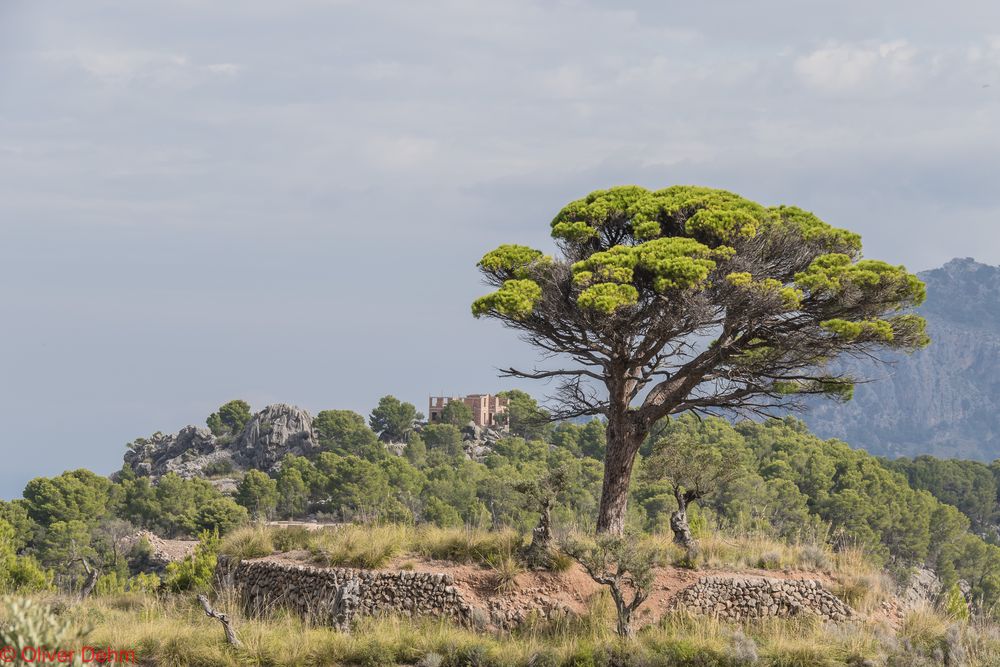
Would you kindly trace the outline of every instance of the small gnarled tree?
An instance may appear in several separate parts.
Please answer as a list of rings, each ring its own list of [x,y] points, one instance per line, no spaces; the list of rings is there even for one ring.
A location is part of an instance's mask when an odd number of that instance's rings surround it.
[[[655,569],[659,564],[659,552],[648,545],[640,542],[638,536],[632,535],[627,536],[601,535],[591,541],[569,540],[563,546],[565,553],[581,564],[591,578],[597,583],[607,587],[615,604],[617,617],[616,633],[622,638],[633,638],[632,614],[649,598],[655,578]]]
[[[690,528],[687,512],[690,506],[708,496],[746,473],[750,457],[748,450],[742,443],[727,442],[726,433],[720,433],[719,423],[704,422],[693,415],[683,415],[665,426],[660,438],[654,443],[651,455],[643,461],[643,476],[650,482],[662,482],[669,486],[677,504],[677,509],[671,513],[669,520],[675,543],[689,550],[697,546]]]
[[[771,414],[779,407],[795,407],[806,394],[849,399],[855,379],[831,369],[830,362],[843,354],[872,356],[884,348],[911,351],[928,343],[923,319],[906,311],[925,299],[924,284],[903,267],[863,258],[859,235],[830,226],[809,212],[790,206],[767,207],[725,191],[684,185],[651,191],[633,185],[595,192],[564,207],[550,225],[560,252],[555,258],[521,245],[504,245],[485,255],[478,265],[487,282],[497,290],[473,302],[473,315],[498,319],[544,353],[574,362],[563,367],[504,371],[512,377],[561,380],[555,397],[561,408],[554,418],[602,414],[607,420],[607,449],[597,531],[620,534],[624,528],[629,484],[637,451],[653,425],[663,417],[688,411]]]
[[[528,565],[544,569],[550,567],[553,555],[552,546],[554,537],[552,527],[552,511],[559,495],[566,491],[568,484],[568,471],[564,465],[559,465],[537,479],[521,482],[515,485],[515,489],[524,495],[539,512],[539,522],[532,531],[532,540],[523,553],[523,558]]]

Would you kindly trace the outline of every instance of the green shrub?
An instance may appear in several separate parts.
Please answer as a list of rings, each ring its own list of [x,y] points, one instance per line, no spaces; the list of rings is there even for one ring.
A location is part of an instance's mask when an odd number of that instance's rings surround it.
[[[129,591],[147,594],[151,594],[155,593],[160,589],[162,582],[159,576],[154,573],[140,573],[130,578],[127,583],[127,587]]]
[[[116,594],[125,592],[127,580],[120,578],[115,570],[107,573],[102,574],[98,579],[95,586],[94,593],[98,595],[105,595]]]
[[[9,600],[3,606],[0,628],[0,647],[43,647],[51,650],[56,649],[71,650],[87,634],[88,628],[75,626],[70,618],[61,618],[55,614],[50,606],[26,598]],[[19,658],[6,664],[19,665],[35,664],[33,662],[25,662]]]
[[[170,563],[167,567],[164,583],[172,592],[193,591],[201,591],[206,590],[210,587],[217,561],[217,555],[220,541],[217,532],[203,531],[193,554],[181,561]]]
[[[299,549],[308,549],[313,539],[313,531],[303,526],[290,526],[273,530],[271,534],[271,540],[275,550],[278,552],[286,552]]]
[[[32,556],[19,556],[8,560],[5,567],[5,572],[0,573],[0,580],[4,583],[3,587],[12,592],[21,593],[37,592],[52,589],[54,576],[52,571],[43,569]]]
[[[598,667],[598,661],[592,645],[587,644],[583,644],[577,646],[571,654],[563,663],[563,667]]]
[[[969,617],[969,607],[957,583],[950,586],[944,593],[942,597],[942,606],[946,614],[952,618],[959,620],[967,620]]]
[[[551,556],[548,566],[548,569],[553,572],[560,573],[567,572],[573,565],[575,561],[567,554],[561,551],[554,551]]]

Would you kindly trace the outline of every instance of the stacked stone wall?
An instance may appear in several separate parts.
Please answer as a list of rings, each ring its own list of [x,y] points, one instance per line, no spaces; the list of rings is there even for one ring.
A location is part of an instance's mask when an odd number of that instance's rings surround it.
[[[806,614],[812,614],[831,621],[843,621],[852,618],[854,614],[852,609],[815,580],[790,580],[759,577],[702,577],[694,584],[679,592],[672,601],[672,608],[711,616],[724,620],[740,621],[749,619],[775,617],[782,618]]]
[[[340,627],[349,625],[354,616],[393,613],[415,616],[448,617],[464,623],[474,619],[473,607],[462,596],[449,574],[400,571],[374,571],[345,568],[321,568],[264,560],[234,561],[221,557],[216,572],[217,584],[236,593],[246,612],[258,616],[279,608],[287,609],[318,623]]]
[[[516,619],[487,614],[467,601],[448,574],[401,571],[375,571],[346,568],[323,568],[266,560],[233,561],[221,556],[216,572],[217,586],[234,590],[246,613],[258,616],[279,609],[287,609],[314,622],[347,629],[354,617],[396,613],[407,615],[450,618],[460,623],[481,626],[493,624],[500,628],[517,626]],[[815,580],[791,580],[757,577],[713,577],[709,576],[678,592],[669,605],[672,609],[707,615],[728,621],[741,621],[768,617],[782,618],[811,614],[830,621],[846,621],[855,615],[851,608]]]

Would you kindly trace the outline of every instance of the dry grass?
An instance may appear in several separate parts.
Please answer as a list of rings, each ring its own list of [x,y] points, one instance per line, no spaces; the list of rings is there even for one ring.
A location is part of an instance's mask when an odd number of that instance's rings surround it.
[[[386,525],[384,526],[343,526],[315,531],[309,544],[314,560],[319,564],[329,567],[349,567],[375,569],[383,567],[394,557],[404,551],[409,542],[410,529],[404,526]]]
[[[505,593],[513,591],[517,589],[517,576],[526,570],[515,554],[509,553],[502,555],[493,557],[488,560],[488,564],[492,571],[494,582],[494,590],[498,593]]]
[[[838,571],[838,563],[834,554],[827,546],[811,543],[787,544],[765,536],[750,534],[731,535],[722,533],[712,533],[699,539],[699,550],[697,564],[700,568],[714,569],[731,568],[760,568],[772,570],[796,570],[829,573]]]
[[[460,563],[478,563],[487,565],[507,555],[517,553],[523,545],[524,537],[512,530],[493,531],[469,528],[440,528],[432,526],[382,525],[343,525],[311,531],[301,527],[275,527],[253,526],[233,532],[223,542],[223,552],[245,558],[258,554],[304,549],[311,551],[321,564],[380,568],[395,556],[408,555]],[[673,543],[670,535],[653,535],[646,538],[668,562],[680,565],[690,558],[688,565],[700,569],[756,569],[810,571],[853,580],[871,576],[875,573],[869,556],[856,549],[835,553],[827,546],[810,543],[788,544],[757,534],[731,534],[712,532],[699,538],[697,552],[689,554]]]
[[[410,547],[413,553],[427,558],[464,563],[476,562],[489,565],[491,561],[513,554],[520,550],[523,542],[522,537],[512,530],[490,531],[475,529],[444,529],[426,526],[415,531]]]
[[[666,616],[658,625],[642,630],[634,644],[620,644],[613,635],[613,611],[607,596],[596,596],[587,613],[573,620],[552,624],[540,622],[512,635],[496,635],[459,628],[445,621],[386,618],[361,620],[353,633],[345,634],[310,625],[279,611],[263,619],[246,619],[232,600],[217,600],[216,605],[231,614],[244,646],[239,650],[226,646],[219,623],[205,617],[192,598],[127,594],[92,599],[84,604],[61,598],[45,598],[81,624],[92,626],[84,641],[96,645],[136,649],[141,664],[153,666],[334,665],[367,665],[430,664],[511,667],[518,665],[572,665],[596,667],[613,664],[699,665],[703,667],[743,665],[821,667],[865,664],[921,665],[956,664],[978,667],[1000,664],[1000,636],[995,627],[953,623],[929,609],[915,611],[907,617],[897,639],[882,629],[860,624],[831,625],[808,619],[763,621],[742,626],[680,614]]]
[[[396,556],[409,555],[461,563],[478,563],[491,566],[500,560],[517,553],[523,545],[522,536],[513,530],[491,531],[476,529],[451,528],[447,529],[430,526],[389,525],[342,525],[311,531],[301,527],[269,527],[258,525],[244,527],[228,535],[221,546],[221,552],[237,558],[248,559],[295,550],[309,550],[316,562],[322,565],[380,569]]]
[[[220,552],[236,559],[248,559],[271,555],[275,550],[272,538],[274,531],[261,524],[253,524],[234,530],[225,536],[220,545]]]

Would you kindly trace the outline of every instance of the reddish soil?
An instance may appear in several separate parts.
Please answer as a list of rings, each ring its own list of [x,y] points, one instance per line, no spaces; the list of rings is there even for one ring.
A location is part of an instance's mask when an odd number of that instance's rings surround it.
[[[526,571],[517,575],[514,587],[502,592],[497,592],[497,575],[491,568],[475,564],[459,564],[449,561],[430,560],[412,556],[403,556],[395,559],[380,570],[444,573],[451,576],[467,601],[482,608],[499,607],[507,610],[540,608],[544,609],[555,608],[567,609],[577,613],[586,612],[589,599],[603,588],[590,578],[580,565],[575,564],[565,572]],[[639,622],[652,623],[665,612],[675,594],[705,576],[756,576],[783,579],[817,579],[829,588],[836,581],[825,573],[801,571],[776,571],[756,569],[705,569],[697,571],[668,566],[658,570],[650,597],[637,613]],[[311,564],[309,553],[304,550],[269,556],[267,560],[298,564]]]

